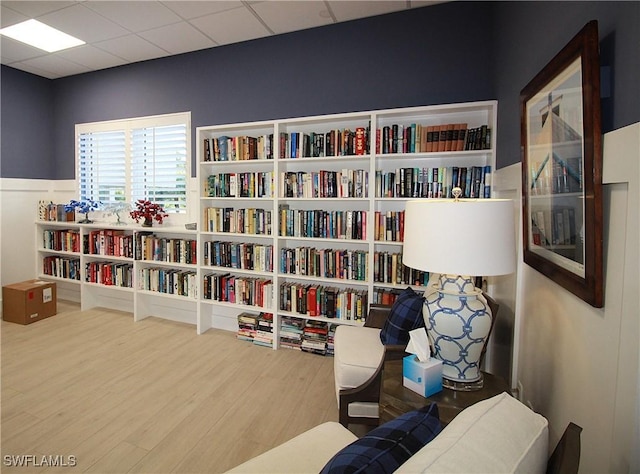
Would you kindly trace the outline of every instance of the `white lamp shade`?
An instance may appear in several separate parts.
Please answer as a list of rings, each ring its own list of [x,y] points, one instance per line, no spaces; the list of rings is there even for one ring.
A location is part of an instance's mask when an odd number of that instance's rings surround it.
[[[504,199],[461,199],[457,201],[450,199],[425,199],[408,201],[405,210],[405,220],[403,258],[403,264],[416,269],[436,273],[475,276],[485,276],[509,274],[515,271],[515,234],[513,201]]]

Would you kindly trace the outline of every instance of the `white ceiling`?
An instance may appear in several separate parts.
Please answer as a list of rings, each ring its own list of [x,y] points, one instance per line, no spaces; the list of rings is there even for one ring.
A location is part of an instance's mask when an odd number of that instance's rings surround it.
[[[51,79],[162,57],[300,30],[440,3],[436,1],[416,0],[369,1],[326,0],[278,1],[229,0],[114,1],[82,0],[60,1],[2,0],[0,17],[2,28],[33,18],[85,41],[85,45],[50,54],[6,37],[1,37],[1,63],[25,71]]]

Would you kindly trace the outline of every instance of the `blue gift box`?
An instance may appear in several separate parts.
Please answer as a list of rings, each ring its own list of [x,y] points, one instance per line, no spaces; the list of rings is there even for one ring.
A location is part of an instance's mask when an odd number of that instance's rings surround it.
[[[442,390],[442,361],[432,358],[423,362],[419,361],[415,355],[411,355],[403,358],[403,385],[408,388],[425,397],[428,397]]]

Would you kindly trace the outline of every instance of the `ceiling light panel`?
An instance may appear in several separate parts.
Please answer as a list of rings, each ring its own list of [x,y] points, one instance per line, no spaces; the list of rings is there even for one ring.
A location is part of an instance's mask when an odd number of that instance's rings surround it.
[[[33,19],[26,21],[1,29],[0,34],[4,35],[13,39],[51,53],[54,52],[85,44],[85,42],[81,40]]]

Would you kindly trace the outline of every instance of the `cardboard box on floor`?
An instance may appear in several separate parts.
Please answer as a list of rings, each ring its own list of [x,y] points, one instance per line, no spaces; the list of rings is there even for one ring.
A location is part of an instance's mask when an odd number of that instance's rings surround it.
[[[22,324],[29,324],[55,315],[57,311],[56,284],[42,280],[30,280],[22,282],[3,286],[3,320]]]

